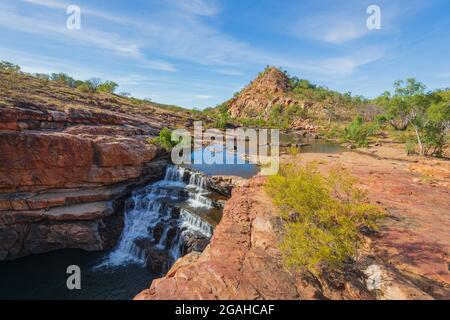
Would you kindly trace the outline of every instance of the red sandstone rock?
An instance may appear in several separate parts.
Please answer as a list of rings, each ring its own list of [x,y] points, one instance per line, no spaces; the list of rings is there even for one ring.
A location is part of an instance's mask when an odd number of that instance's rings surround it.
[[[264,117],[268,116],[271,108],[277,105],[284,107],[296,104],[302,107],[302,103],[289,97],[288,93],[290,89],[290,84],[287,76],[276,68],[269,68],[261,74],[236,97],[230,101],[229,106],[231,115],[234,117],[253,117],[257,116]]]
[[[180,116],[159,110],[152,106],[141,106],[131,105],[129,100],[109,95],[87,95],[56,82],[43,82],[24,74],[19,74],[21,85],[13,90],[2,88],[4,82],[0,83],[0,259],[11,259],[29,254],[64,248],[80,248],[88,250],[101,250],[113,245],[120,232],[123,199],[136,187],[161,177],[165,161],[156,160],[161,150],[145,140],[158,133],[161,128],[177,124],[184,119]],[[0,70],[0,78],[5,75]]]

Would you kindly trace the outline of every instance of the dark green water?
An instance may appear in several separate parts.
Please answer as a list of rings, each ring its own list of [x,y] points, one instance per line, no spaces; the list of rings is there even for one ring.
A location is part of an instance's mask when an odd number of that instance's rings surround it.
[[[100,300],[113,299],[131,299],[142,290],[149,287],[152,280],[160,275],[151,274],[146,268],[131,264],[121,267],[99,270],[93,270],[93,266],[97,265],[102,259],[105,253],[93,252],[87,252],[80,250],[63,250],[54,252],[26,257],[13,261],[6,261],[0,262],[0,300],[19,299],[96,299]],[[67,279],[70,275],[66,274],[68,265],[78,265],[81,270],[81,290],[68,290],[66,284]]]
[[[341,152],[345,150],[342,146],[337,143],[333,141],[319,139],[315,139],[302,137],[294,133],[290,133],[286,134],[280,134],[280,144],[281,146],[289,144],[303,144],[300,148],[301,153],[337,153]]]

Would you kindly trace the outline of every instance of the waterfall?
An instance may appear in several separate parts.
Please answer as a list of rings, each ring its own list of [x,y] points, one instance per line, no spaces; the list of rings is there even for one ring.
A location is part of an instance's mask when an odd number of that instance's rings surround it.
[[[213,203],[211,199],[204,195],[209,193],[206,189],[206,182],[205,177],[201,174],[196,172],[192,172],[189,179],[188,192],[189,199],[188,201],[190,205],[194,208],[209,208],[213,207]]]
[[[188,172],[184,168],[173,166],[168,166],[164,179],[134,192],[130,199],[126,201],[124,220],[124,228],[117,246],[98,267],[109,267],[132,263],[146,264],[151,263],[156,251],[159,258],[166,255],[168,260],[174,261],[184,254],[185,248],[190,239],[209,239],[212,235],[213,227],[195,212],[198,208],[204,212],[213,208],[213,201],[208,197],[209,191],[205,189],[206,183],[205,178],[199,173]]]
[[[180,214],[181,224],[182,228],[186,228],[189,231],[195,231],[203,235],[209,239],[212,235],[212,230],[213,232],[211,225],[206,222],[197,215],[193,214],[190,212],[184,209],[182,209]]]

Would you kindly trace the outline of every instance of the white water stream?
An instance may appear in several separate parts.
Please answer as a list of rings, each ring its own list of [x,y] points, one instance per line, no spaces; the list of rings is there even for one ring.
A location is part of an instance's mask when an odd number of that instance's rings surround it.
[[[189,237],[197,237],[209,239],[212,235],[213,229],[211,225],[195,213],[196,209],[208,210],[213,208],[213,201],[205,195],[209,193],[205,188],[205,179],[201,174],[189,172],[179,167],[171,166],[166,169],[166,174],[164,179],[134,192],[132,196],[126,203],[124,227],[118,245],[98,267],[111,267],[131,263],[146,264],[147,258],[148,243],[152,249],[166,252],[170,259],[174,261],[182,255],[185,243]],[[189,209],[178,207],[179,203],[186,203]],[[145,247],[140,243],[146,243]]]

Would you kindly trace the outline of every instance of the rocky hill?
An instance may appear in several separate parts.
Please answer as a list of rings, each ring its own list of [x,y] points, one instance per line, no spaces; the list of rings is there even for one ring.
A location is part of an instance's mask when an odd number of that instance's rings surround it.
[[[262,72],[246,87],[234,98],[228,103],[230,114],[234,117],[253,117],[258,116],[267,117],[270,113],[271,108],[277,105],[284,107],[296,104],[300,105],[301,102],[290,97],[291,86],[288,76],[276,68],[272,67],[266,69]]]
[[[165,165],[158,147],[148,143],[146,139],[155,135],[164,127],[189,126],[192,121],[188,113],[167,111],[153,104],[110,94],[87,94],[54,81],[41,80],[23,73],[0,72],[0,240],[0,260],[11,259],[34,253],[39,253],[62,248],[80,248],[88,250],[99,250],[111,247],[120,234],[121,218],[119,214],[124,198],[137,186],[159,178]]]

